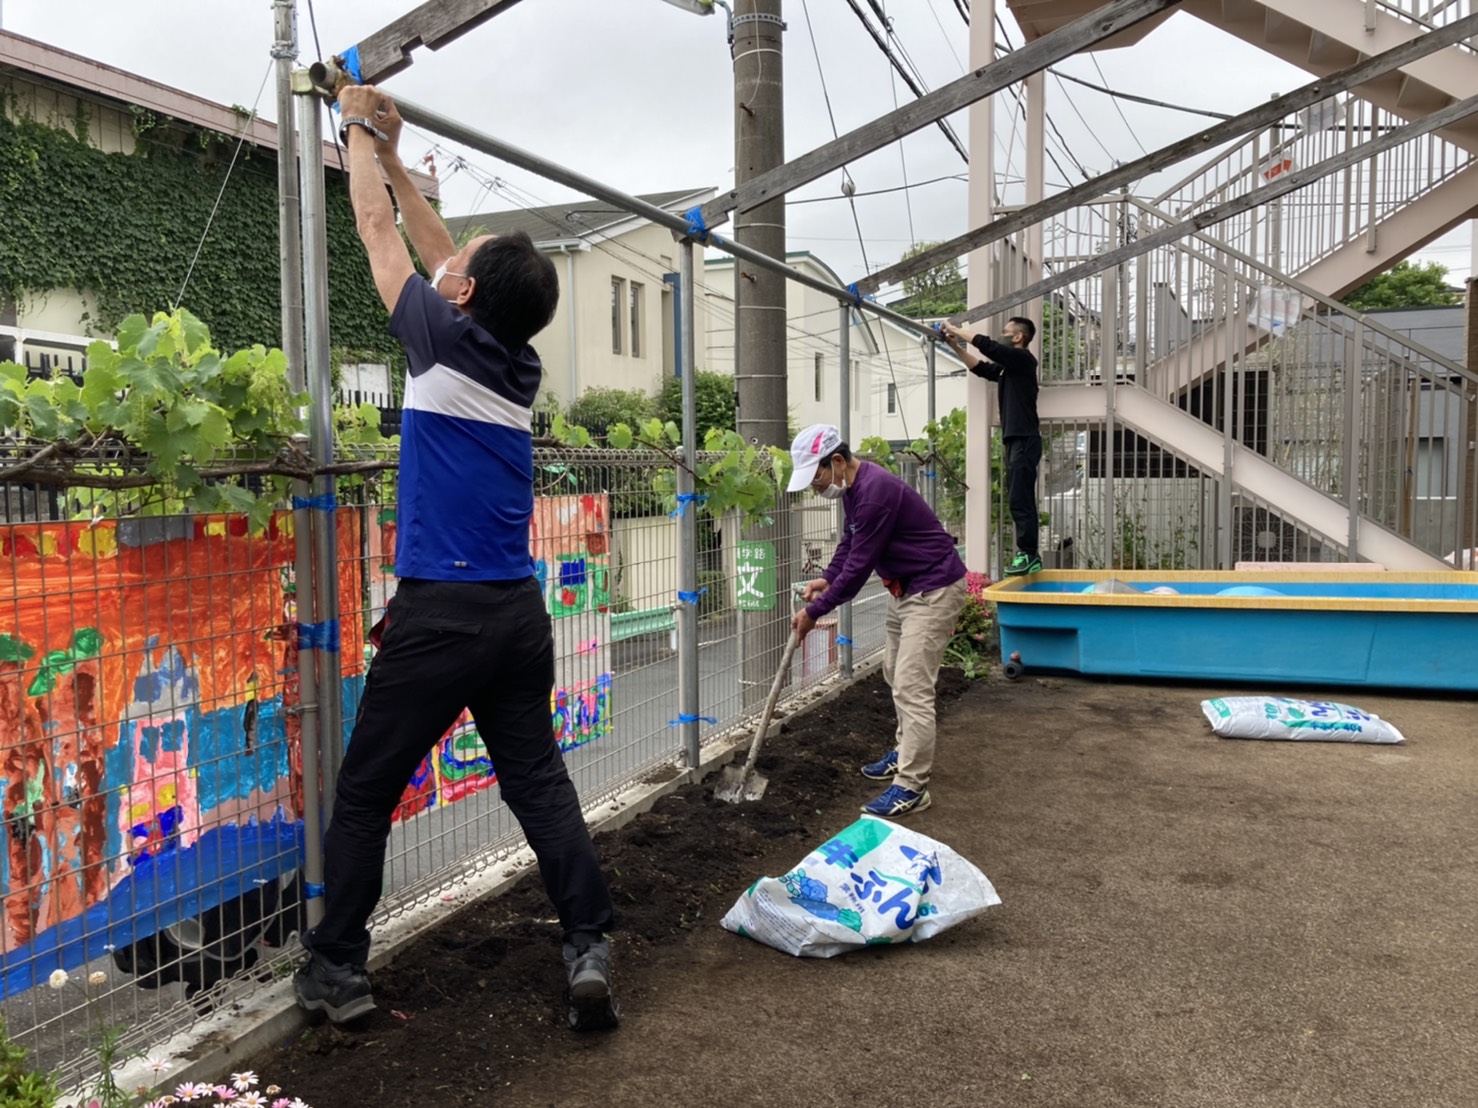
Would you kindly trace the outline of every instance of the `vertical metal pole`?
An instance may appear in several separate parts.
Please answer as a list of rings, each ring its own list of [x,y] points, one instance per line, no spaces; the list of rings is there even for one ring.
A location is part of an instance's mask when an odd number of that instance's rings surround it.
[[[966,380],[967,421],[965,543],[967,564],[972,571],[991,572],[993,491],[991,478],[996,386],[972,374]],[[976,228],[992,222],[996,203],[994,163],[994,96],[972,104],[968,110],[968,145],[971,152],[967,207],[968,224]],[[970,66],[977,69],[995,61],[995,3],[984,0],[972,0],[970,28]],[[971,304],[984,304],[993,298],[992,245],[973,250],[968,257],[967,298]],[[992,321],[982,321],[987,329]]]
[[[300,175],[305,303],[305,338],[306,368],[310,397],[310,451],[316,465],[331,462],[334,446],[328,293],[326,212],[321,105],[317,97],[310,94],[299,97]],[[311,512],[314,562],[313,621],[316,627],[321,750],[323,809],[325,821],[331,819],[337,774],[343,755],[342,672],[338,641],[339,608],[336,511],[318,510]],[[320,504],[331,503],[336,484],[332,476],[319,476],[313,482],[314,494]]]
[[[694,245],[690,239],[680,243],[680,273],[682,427],[681,463],[676,471],[676,488],[679,496],[693,496],[694,478],[691,468],[696,463],[696,405],[693,367],[696,363],[696,342],[694,280]],[[700,762],[697,604],[680,602],[677,609],[680,733],[686,764],[695,774]],[[680,499],[678,521],[679,531],[677,557],[679,591],[693,597],[697,592],[697,504]]]
[[[1360,440],[1359,425],[1359,391],[1362,379],[1363,341],[1363,325],[1356,319],[1346,342],[1344,383],[1344,478],[1342,484],[1348,511],[1347,559],[1351,562],[1358,561],[1358,540],[1360,513],[1358,473]]]
[[[927,381],[926,416],[927,424],[932,425],[936,422],[937,416],[936,389],[937,357],[937,342],[930,338],[925,347]],[[927,500],[931,508],[937,512],[937,467],[938,463],[932,451],[927,462],[928,468],[926,479]]]
[[[1116,431],[1118,321],[1118,269],[1110,268],[1103,274],[1101,345],[1101,371],[1105,394],[1105,438],[1103,456],[1104,474],[1104,500],[1102,516],[1104,523],[1104,542],[1103,555],[1105,568],[1113,569],[1116,546],[1115,473],[1117,468],[1115,443]]]
[[[1221,488],[1221,506],[1222,516],[1220,570],[1234,569],[1234,553],[1235,537],[1232,505],[1235,462],[1235,445],[1233,437],[1233,414],[1234,392],[1232,376],[1233,324],[1230,310],[1231,292],[1231,274],[1230,267],[1223,254],[1218,275],[1223,291],[1221,301],[1223,308],[1221,329],[1224,337],[1221,379],[1222,385],[1221,397],[1223,426],[1223,478]]]
[[[296,393],[306,392],[301,245],[301,225],[293,85],[293,63],[297,54],[295,0],[276,0],[274,7],[275,38],[272,53],[276,63],[277,97],[279,228],[282,349],[286,359],[290,384]],[[297,654],[299,743],[302,756],[302,795],[304,799],[304,838],[303,881],[310,891],[321,887],[324,881],[319,763],[320,742],[317,675],[314,654],[300,646]],[[309,510],[296,507],[292,515],[294,540],[294,625],[304,622],[313,612],[313,569]],[[323,899],[311,894],[305,901],[307,927],[316,926],[323,918]],[[308,482],[296,481],[293,486],[294,499],[306,498],[311,492]]]
[[[852,445],[851,431],[850,336],[852,304],[844,302],[839,305],[839,334],[840,382],[839,397],[841,410],[838,427],[842,441]],[[853,676],[852,617],[852,605],[850,601],[840,607],[838,619],[839,657],[841,675],[848,680]],[[834,510],[840,515],[842,509],[839,503]]]

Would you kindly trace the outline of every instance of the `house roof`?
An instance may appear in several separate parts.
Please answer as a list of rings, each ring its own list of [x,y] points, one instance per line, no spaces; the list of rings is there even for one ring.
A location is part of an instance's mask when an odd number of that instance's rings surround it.
[[[24,80],[60,88],[71,94],[96,100],[111,100],[124,107],[135,106],[156,112],[190,125],[234,137],[242,132],[242,118],[235,109],[12,32],[0,30],[0,76],[13,74]],[[278,124],[257,117],[251,120],[244,132],[245,141],[276,152]],[[436,178],[414,169],[411,174],[421,192],[434,200],[440,195]],[[338,156],[335,144],[324,142],[325,164],[337,172]]]
[[[536,245],[545,246],[592,236],[609,237],[623,226],[646,222],[644,218],[614,207],[607,202],[587,199],[567,202],[543,207],[478,213],[446,219],[447,227],[455,239],[469,232],[506,235],[521,231],[529,235]],[[685,210],[713,195],[713,188],[675,190],[640,195],[636,198],[669,211]]]

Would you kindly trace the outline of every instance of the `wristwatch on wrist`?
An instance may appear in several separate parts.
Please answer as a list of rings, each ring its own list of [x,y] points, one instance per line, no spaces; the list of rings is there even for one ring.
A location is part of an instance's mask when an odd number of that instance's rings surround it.
[[[339,131],[340,142],[346,147],[348,146],[348,131],[351,126],[358,126],[363,128],[380,141],[388,141],[388,135],[378,129],[371,120],[365,117],[353,116],[355,117],[346,117],[342,120]]]

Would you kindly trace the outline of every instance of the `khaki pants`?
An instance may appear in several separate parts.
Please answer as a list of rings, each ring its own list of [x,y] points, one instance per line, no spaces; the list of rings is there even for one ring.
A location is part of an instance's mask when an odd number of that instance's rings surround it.
[[[968,597],[964,578],[951,585],[929,592],[890,599],[886,619],[884,677],[891,689],[898,719],[896,739],[899,760],[894,783],[917,793],[927,787],[933,763],[936,737],[935,686],[943,654],[952,637],[957,619]]]

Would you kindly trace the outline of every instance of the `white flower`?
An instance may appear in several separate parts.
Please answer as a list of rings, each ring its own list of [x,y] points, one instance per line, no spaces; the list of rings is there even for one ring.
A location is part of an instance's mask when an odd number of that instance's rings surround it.
[[[169,1062],[165,1060],[145,1056],[144,1065],[152,1072],[158,1074],[162,1074],[168,1072],[171,1067]]]
[[[268,1101],[263,1094],[255,1091],[251,1091],[243,1094],[236,1102],[236,1108],[267,1108]]]
[[[87,983],[91,986],[100,986],[106,984],[108,980],[108,975],[102,971],[95,971],[88,976]]]
[[[52,972],[48,979],[49,986],[54,990],[60,990],[65,987],[69,980],[69,974],[63,969],[57,969]]]
[[[252,1071],[243,1071],[243,1072],[232,1074],[231,1079],[233,1084],[238,1091],[245,1091],[257,1085],[258,1081],[257,1075]]]
[[[176,1094],[179,1100],[187,1102],[205,1098],[211,1095],[214,1090],[212,1086],[204,1084],[187,1082],[180,1085],[176,1090]]]
[[[311,1108],[311,1106],[309,1105],[300,1098],[295,1097],[290,1103],[289,1108]]]

